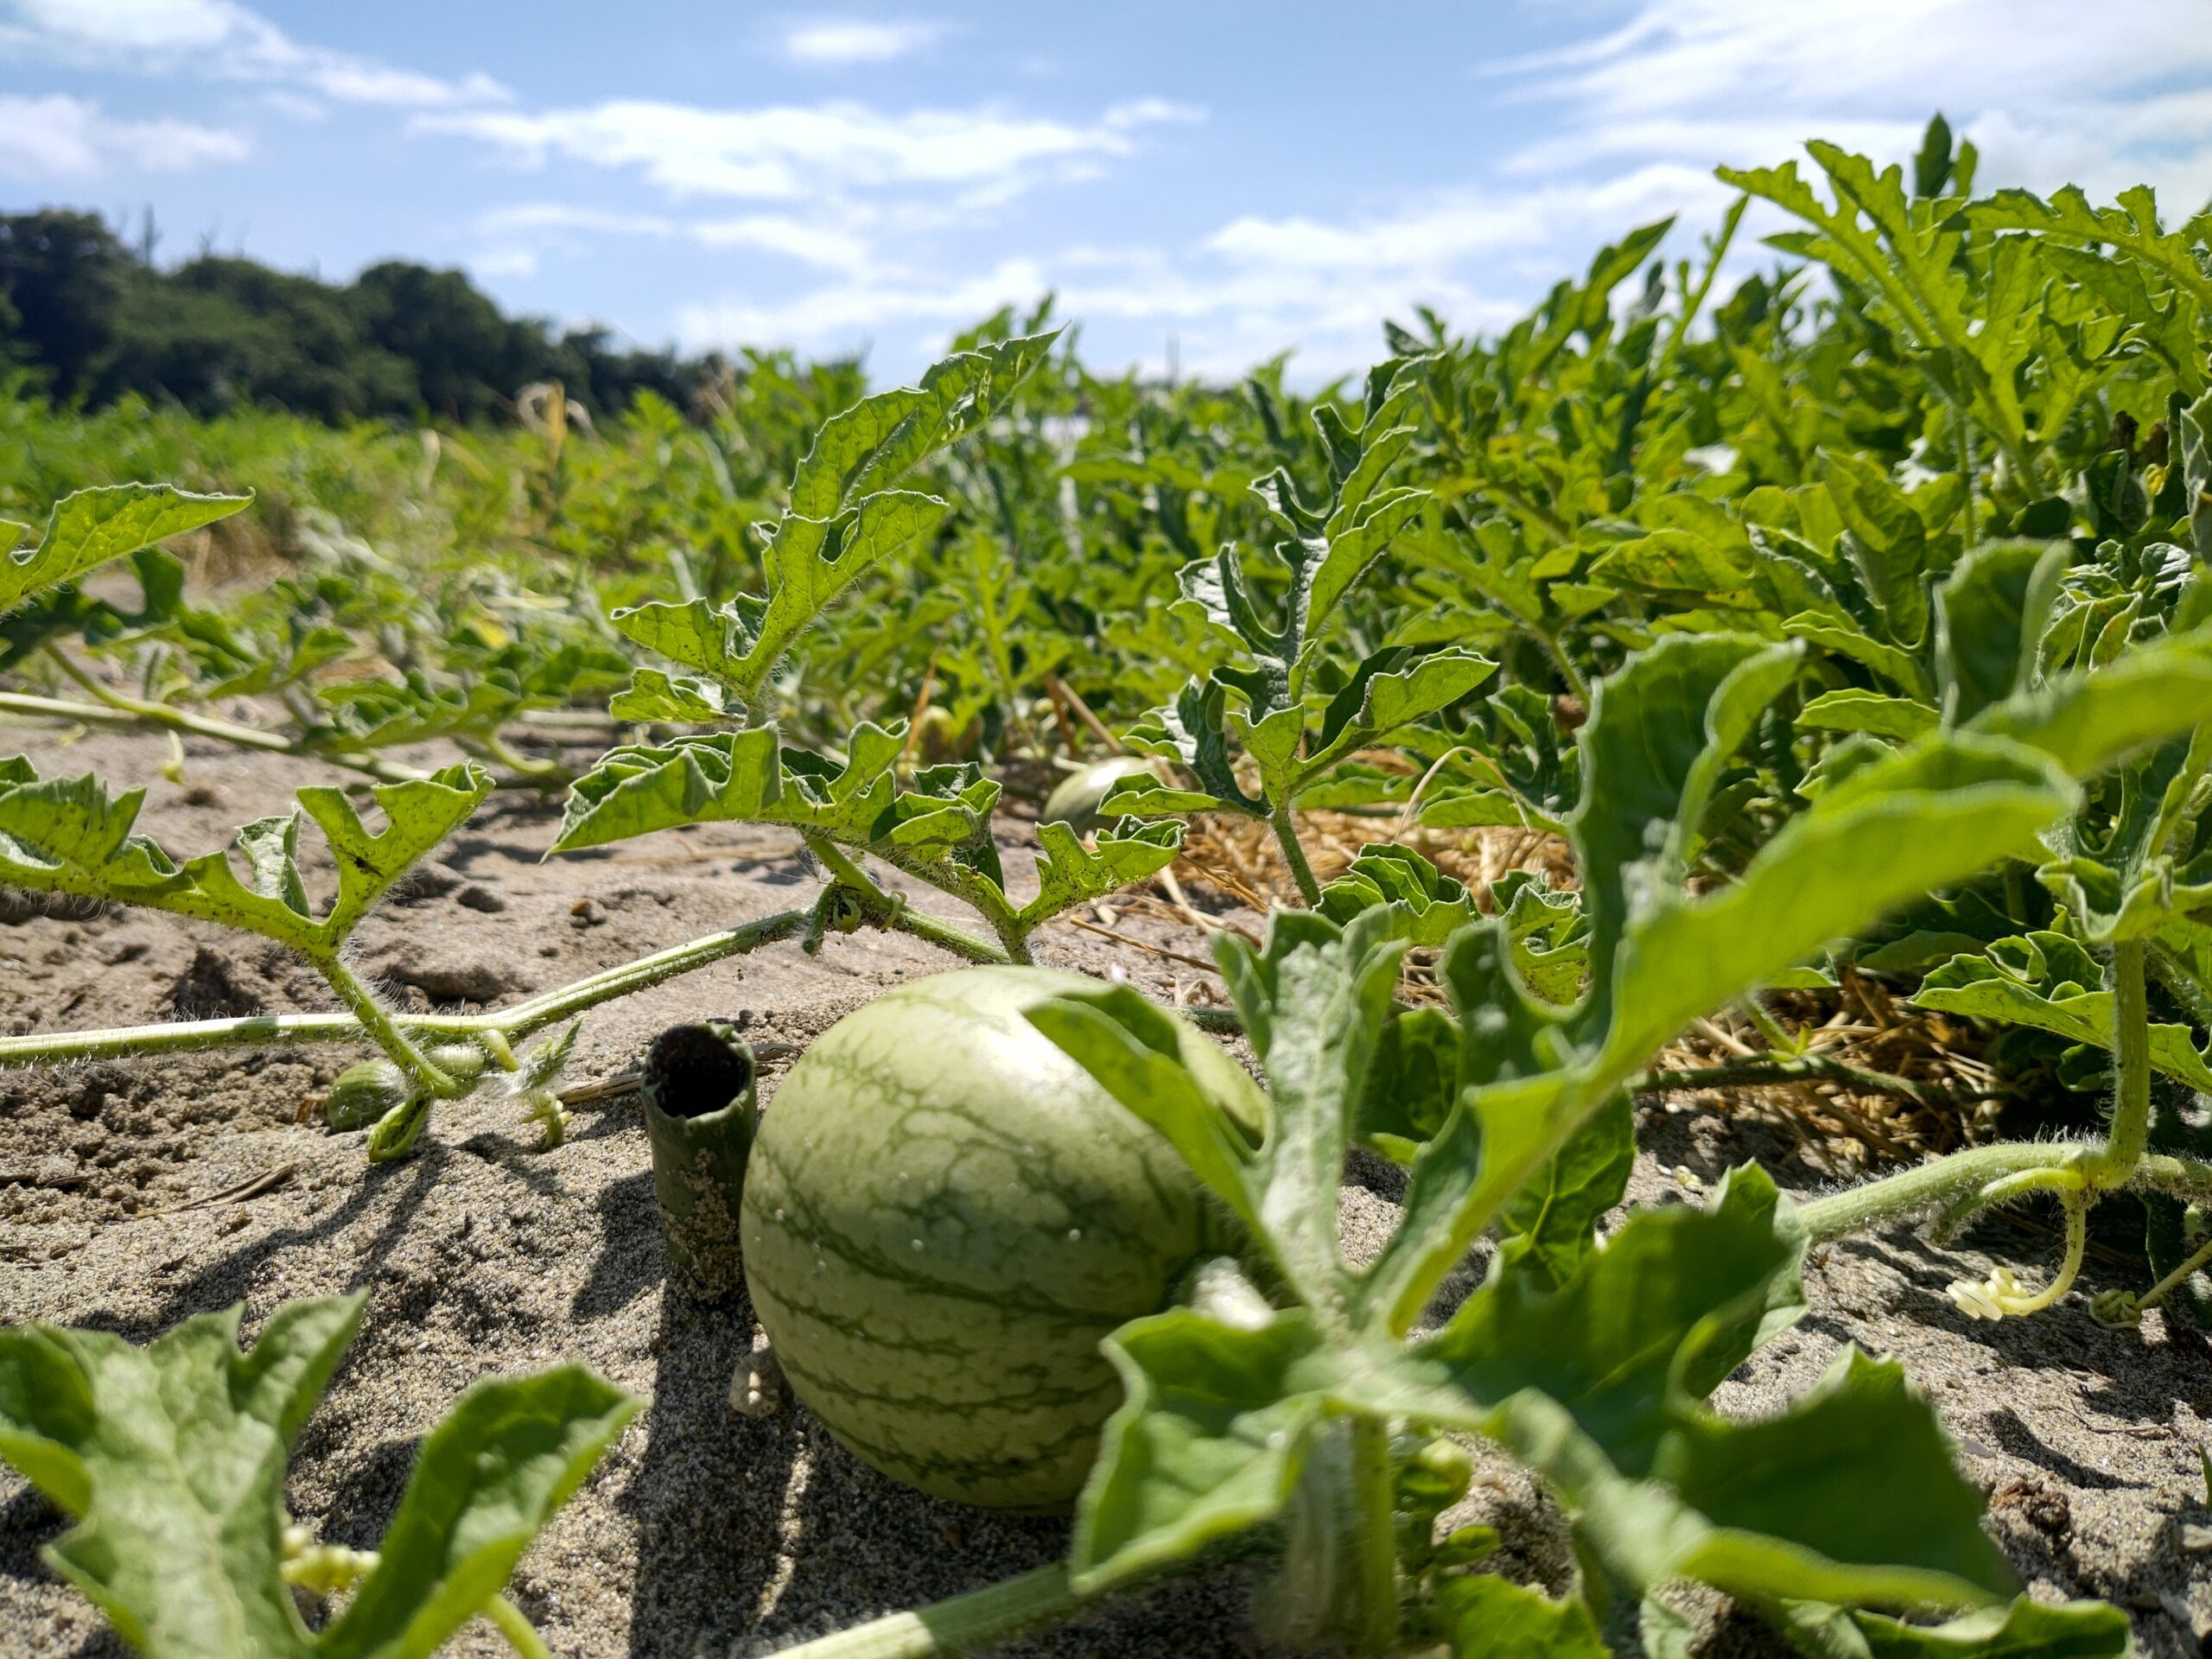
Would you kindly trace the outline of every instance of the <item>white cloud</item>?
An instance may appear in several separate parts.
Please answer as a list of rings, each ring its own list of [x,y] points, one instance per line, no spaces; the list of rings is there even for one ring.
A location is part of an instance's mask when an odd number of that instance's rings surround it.
[[[1025,256],[1003,257],[982,272],[933,271],[871,264],[837,282],[773,302],[736,296],[682,307],[676,320],[680,340],[691,348],[774,343],[836,353],[888,342],[899,350],[944,335],[1004,305],[1029,306],[1049,289],[1057,292],[1061,315],[1153,327],[1161,347],[1171,332],[1184,335],[1183,365],[1198,372],[1231,374],[1293,344],[1313,372],[1334,372],[1377,355],[1380,316],[1390,310],[1403,318],[1415,299],[1435,305],[1466,326],[1490,327],[1508,321],[1514,309],[1442,270],[1376,264],[1351,268],[1333,260],[1333,247],[1319,261],[1291,257],[1287,238],[1255,246],[1176,255],[1146,247],[1068,249],[1048,259]]]
[[[555,156],[606,168],[635,170],[661,190],[679,197],[711,194],[770,200],[817,199],[827,193],[894,186],[938,186],[1002,192],[1100,160],[1134,153],[1135,130],[1148,124],[1194,118],[1195,111],[1155,99],[1116,105],[1090,124],[1020,115],[1003,109],[922,110],[896,116],[849,101],[727,110],[652,100],[613,100],[586,107],[537,112],[473,111],[419,116],[414,130],[461,136],[488,144],[522,165],[540,167]]]
[[[522,247],[574,248],[619,238],[683,241],[713,249],[747,248],[775,254],[817,268],[850,272],[868,266],[875,258],[874,245],[862,226],[874,216],[860,213],[820,213],[806,218],[784,213],[758,213],[687,219],[647,213],[618,213],[549,202],[508,207],[483,215],[474,226],[477,233],[511,258],[519,257]]]
[[[323,101],[311,96],[280,87],[268,90],[261,95],[261,101],[270,108],[294,121],[304,123],[320,122],[328,118],[329,108]]]
[[[1335,222],[1313,216],[1239,217],[1182,251],[1139,248],[1069,250],[1046,264],[1066,315],[1145,322],[1178,335],[1183,366],[1202,373],[1234,374],[1260,359],[1293,346],[1297,376],[1309,381],[1357,369],[1381,353],[1380,320],[1412,321],[1414,306],[1429,306],[1464,330],[1506,326],[1559,276],[1587,263],[1597,242],[1674,213],[1697,225],[1718,217],[1731,194],[1705,170],[1663,163],[1609,178],[1503,188],[1465,187],[1409,201],[1397,210]]]
[[[1980,186],[2017,182],[2045,191],[2069,180],[2105,194],[2145,178],[2196,206],[2212,165],[2212,102],[2202,91],[2173,94],[2164,89],[2212,73],[2212,38],[2203,0],[2107,0],[2091,21],[2076,0],[1856,0],[1840,5],[1775,6],[1767,0],[1640,0],[1619,28],[1569,48],[1494,66],[1491,73],[1512,79],[1516,96],[1559,111],[1558,136],[1530,145],[1508,163],[1510,175],[1531,177],[1615,162],[1623,158],[1752,165],[1781,160],[1813,136],[1891,161],[1908,156],[1929,114],[1938,109],[1984,150]]]
[[[874,344],[911,352],[1005,304],[1028,305],[1050,289],[1063,315],[1148,329],[1156,344],[1141,355],[1156,367],[1173,334],[1185,371],[1227,377],[1291,346],[1298,378],[1311,382],[1354,370],[1381,355],[1381,319],[1411,321],[1414,305],[1429,305],[1462,328],[1501,328],[1569,266],[1586,263],[1594,245],[1566,245],[1560,226],[1591,227],[1607,236],[1681,209],[1694,220],[1716,219],[1731,194],[1705,170],[1664,165],[1592,182],[1439,193],[1389,213],[1335,223],[1313,217],[1237,218],[1188,249],[1078,245],[1048,257],[1003,257],[982,273],[925,270],[872,259],[836,282],[777,301],[734,296],[683,307],[676,319],[679,339],[691,348],[774,343],[841,353]]]
[[[1634,225],[1680,214],[1679,247],[1717,220],[1730,197],[1713,166],[1777,163],[1817,135],[1889,162],[1909,156],[1930,112],[1939,107],[1982,149],[1981,186],[2021,182],[2045,191],[2071,178],[2105,197],[2144,176],[2159,185],[2172,218],[2194,210],[2212,189],[2212,30],[2202,28],[2204,0],[2108,0],[2099,28],[2083,29],[2075,0],[1856,0],[1846,7],[1775,6],[1770,0],[1616,0],[1597,14],[1613,21],[1567,49],[1482,68],[1478,91],[1504,104],[1526,138],[1471,169],[1464,182],[1348,211],[1231,216],[1185,246],[994,250],[982,270],[956,257],[846,265],[822,286],[772,302],[745,295],[686,308],[678,326],[692,345],[788,340],[827,350],[903,341],[1055,288],[1065,315],[1116,321],[1118,337],[1179,334],[1185,365],[1224,372],[1293,344],[1306,378],[1354,369],[1378,353],[1377,320],[1427,303],[1462,327],[1499,327]],[[1075,141],[1066,131],[1000,168],[928,166],[931,181],[957,184],[956,207],[980,207],[1022,188],[1040,160],[1056,180],[1121,157],[1109,143]],[[840,179],[883,181],[891,171],[874,159],[893,128],[870,126],[818,143],[812,159]],[[768,143],[721,149],[690,134],[687,161],[634,162],[648,169],[745,164],[794,178],[805,169]],[[1104,137],[1188,113],[1148,99],[1115,107],[1080,130]],[[1732,264],[1738,271],[1766,258],[1748,232],[1778,221],[1754,217]],[[1006,135],[978,124],[976,150],[999,154]],[[975,153],[948,140],[946,156]]]
[[[0,40],[10,51],[127,70],[192,71],[219,78],[283,82],[346,103],[409,107],[441,107],[503,100],[512,95],[497,81],[481,73],[444,79],[300,41],[236,0],[9,0],[17,22]]]
[[[626,99],[570,110],[443,111],[416,116],[411,130],[470,137],[527,169],[568,162],[636,175],[677,204],[720,196],[762,203],[766,210],[724,215],[542,202],[512,206],[482,216],[473,227],[483,251],[470,263],[486,274],[521,274],[611,240],[641,238],[767,253],[832,275],[791,294],[785,281],[747,262],[740,294],[681,307],[676,327],[687,344],[788,343],[842,349],[913,325],[963,322],[1009,302],[1033,302],[1049,283],[1045,265],[1032,257],[1007,257],[981,271],[942,268],[946,232],[975,227],[1026,191],[1089,179],[1137,155],[1148,128],[1205,121],[1205,110],[1153,96],[1116,101],[1089,118],[1034,116],[998,105],[892,112],[847,100],[735,110]],[[1100,286],[1102,306],[1126,304],[1119,290]]]
[[[793,60],[811,65],[835,66],[887,62],[927,48],[948,32],[944,24],[930,22],[874,22],[845,19],[821,19],[791,23],[782,36],[785,53]]]
[[[241,161],[250,153],[247,141],[241,134],[173,119],[128,120],[107,117],[96,102],[62,94],[29,96],[0,93],[0,174],[37,181],[90,181],[122,167],[159,171],[184,171],[207,164]]]
[[[1533,136],[1460,187],[1363,213],[1235,217],[1192,247],[1045,261],[1070,315],[1124,315],[1183,333],[1185,363],[1225,369],[1293,343],[1307,375],[1354,368],[1376,353],[1376,318],[1426,302],[1463,327],[1501,325],[1633,225],[1677,213],[1687,232],[1716,221],[1731,193],[1712,175],[1714,164],[1771,165],[1818,136],[1888,162],[1909,157],[1937,107],[1982,151],[1978,188],[2018,182],[2045,192],[2072,180],[2103,199],[2142,179],[2158,185],[2170,220],[2187,216],[2212,194],[2212,29],[2204,29],[2205,0],[2109,0],[2096,29],[2083,29],[2075,0],[1859,0],[1840,6],[1774,6],[1770,0],[1639,0],[1610,8],[1618,25],[1566,49],[1484,67],[1478,84],[1507,102]],[[1765,258],[1745,237],[1732,261],[1732,276]],[[1755,216],[1750,227],[1779,227],[1777,216]]]
[[[1827,118],[1809,126],[1802,117],[1764,112],[1754,116],[1658,115],[1632,119],[1571,121],[1564,132],[1532,143],[1507,157],[1499,171],[1509,178],[1539,179],[1657,157],[1669,158],[1708,173],[1715,165],[1764,166],[1798,153],[1807,137],[1823,137],[1856,152],[1889,158],[1903,156],[1917,146],[1930,111],[1923,110],[1916,119]]]
[[[1771,111],[1925,112],[1942,103],[1986,105],[2068,94],[2104,97],[2115,89],[2212,67],[2212,41],[2199,0],[2108,0],[2091,28],[2076,0],[1855,0],[1850,6],[1777,6],[1752,0],[1640,0],[1629,21],[1613,32],[1567,50],[1499,65],[1500,73],[1532,78],[1534,93],[1569,98],[1586,111],[1635,118],[1693,109],[1767,119]]]
[[[1116,103],[1104,111],[1101,123],[1109,129],[1125,131],[1149,124],[1203,123],[1208,117],[1203,106],[1150,96]]]
[[[721,344],[796,343],[828,349],[864,345],[887,333],[906,334],[900,324],[969,322],[1004,305],[1031,303],[1051,285],[1042,265],[1030,259],[1008,259],[979,273],[941,279],[866,276],[809,292],[783,303],[763,303],[735,300],[680,307],[676,319],[679,340],[692,347]]]
[[[216,0],[16,0],[14,10],[33,28],[57,36],[105,44],[118,50],[143,51],[208,50],[221,47],[233,29],[227,6]]]
[[[539,251],[528,245],[490,246],[480,251],[468,261],[474,275],[486,278],[524,278],[534,276],[541,268],[542,261]]]
[[[0,0],[0,59],[35,55],[103,68],[188,73],[252,82],[257,100],[300,120],[342,103],[413,110],[410,130],[460,139],[499,162],[543,174],[549,198],[486,212],[471,226],[472,266],[486,276],[529,276],[606,251],[713,265],[718,274],[676,320],[686,345],[785,343],[837,351],[874,341],[902,369],[924,344],[996,307],[1058,289],[1064,314],[1109,325],[1116,340],[1179,339],[1185,364],[1224,372],[1294,344],[1306,378],[1356,367],[1378,353],[1377,319],[1430,304],[1462,327],[1500,327],[1629,227],[1672,212],[1684,215],[1675,252],[1717,219],[1728,197],[1712,165],[1775,163],[1815,135],[1891,162],[1910,155],[1929,112],[1939,107],[1982,149],[1981,185],[2080,183],[2101,198],[2148,177],[2176,219],[2212,198],[2212,0],[2107,0],[2088,26],[2075,0],[1857,0],[1826,7],[1758,0],[1574,0],[1544,15],[1586,37],[1560,50],[1471,67],[1468,97],[1505,131],[1452,175],[1423,171],[1419,186],[1293,196],[1297,211],[1243,213],[1234,171],[1199,177],[1160,164],[1146,185],[1184,196],[1217,189],[1219,217],[1169,245],[1109,224],[1074,244],[1009,205],[1107,173],[1127,174],[1205,111],[1147,96],[1104,105],[1007,103],[905,110],[846,99],[718,105],[632,98],[529,108],[482,74],[441,77],[300,41],[239,0]],[[38,177],[94,178],[125,167],[207,165],[245,154],[241,135],[188,122],[117,118],[80,99],[0,97],[0,168]],[[903,0],[846,0],[854,9],[782,15],[764,41],[791,65],[830,69],[907,60],[948,39],[953,26],[921,17],[869,15]],[[558,200],[558,181],[597,174],[588,206]],[[1764,261],[1752,234],[1777,221],[1752,219],[1735,263]]]
[[[862,275],[773,302],[736,297],[682,306],[675,317],[678,340],[689,350],[773,343],[840,354],[874,346],[887,353],[891,374],[927,359],[948,334],[1006,305],[1025,309],[1052,290],[1062,317],[1148,327],[1154,346],[1138,355],[1156,366],[1174,335],[1182,368],[1228,378],[1294,344],[1305,378],[1339,372],[1379,356],[1379,308],[1375,292],[1356,283],[1256,268],[1194,271],[1154,250],[1133,250],[1093,259],[1007,257],[979,273]],[[1466,325],[1495,327],[1513,315],[1510,308],[1454,282],[1425,291],[1425,296]]]

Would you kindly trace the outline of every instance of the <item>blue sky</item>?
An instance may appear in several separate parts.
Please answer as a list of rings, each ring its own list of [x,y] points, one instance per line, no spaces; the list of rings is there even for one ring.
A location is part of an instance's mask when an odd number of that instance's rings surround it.
[[[951,331],[1000,304],[1054,290],[1101,365],[1142,361],[1225,373],[1289,346],[1302,378],[1336,374],[1380,355],[1377,318],[1426,302],[1464,327],[1498,327],[1629,226],[1676,211],[1678,252],[1726,207],[1712,164],[1775,162],[1811,135],[1902,158],[1936,106],[1981,145],[1984,184],[2157,185],[2171,218],[2212,200],[2212,0],[1533,0],[1338,3],[859,4],[835,9],[692,3],[391,0],[356,6],[226,0],[0,0],[0,208],[60,202],[156,219],[165,261],[210,246],[339,277],[385,256],[463,266],[510,308],[613,327],[645,344],[866,348],[879,376],[911,374]]]

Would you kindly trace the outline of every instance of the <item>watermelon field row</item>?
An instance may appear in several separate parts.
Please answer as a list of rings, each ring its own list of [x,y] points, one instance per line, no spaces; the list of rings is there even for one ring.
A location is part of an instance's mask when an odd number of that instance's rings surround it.
[[[1251,1574],[1258,1650],[1569,1658],[1703,1652],[1682,1592],[1717,1592],[1783,1650],[1827,1659],[2126,1654],[2154,1639],[2143,1608],[2027,1595],[1929,1402],[1897,1361],[1852,1348],[1776,1415],[1725,1412],[1715,1390],[1808,1314],[1807,1262],[1852,1236],[1917,1226],[1944,1240],[2006,1211],[2017,1259],[1941,1293],[1974,1321],[2083,1320],[2145,1340],[2212,1329],[2212,220],[2168,222],[2148,191],[1976,194],[1974,155],[1937,124],[1910,167],[1809,144],[1810,162],[1721,174],[1739,197],[1691,255],[1668,221],[1633,228],[1502,334],[1465,338],[1430,314],[1393,321],[1365,377],[1308,391],[1277,360],[1235,386],[1092,372],[1049,308],[987,320],[910,387],[872,391],[856,365],[755,353],[692,406],[589,412],[535,386],[505,429],[324,428],[267,410],[200,421],[143,402],[92,412],[1,391],[0,709],[0,923],[133,906],[266,947],[319,984],[321,1007],[0,1033],[0,1062],[57,1090],[83,1064],[327,1050],[344,1060],[315,1116],[376,1166],[423,1158],[465,1103],[496,1103],[512,1139],[559,1148],[587,1099],[639,1100],[668,1217],[671,1298],[743,1300],[761,1335],[730,1396],[741,1413],[804,1413],[866,1465],[956,1504],[1072,1514],[1064,1560],[791,1649],[817,1657],[964,1653],[1228,1561]],[[193,1316],[149,1342],[37,1321],[0,1329],[0,1458],[60,1512],[44,1561],[157,1659],[429,1655],[480,1617],[525,1656],[550,1650],[506,1586],[528,1547],[648,1402],[575,1363],[478,1382],[428,1435],[375,1549],[321,1540],[288,1509],[286,1464],[364,1321],[369,1290],[288,1301],[240,1348],[241,1310]],[[400,1000],[362,960],[362,927],[508,800],[558,806],[553,864],[722,824],[762,827],[804,856],[789,904],[527,995]],[[1877,1146],[1861,1177],[1793,1198],[1755,1161],[1677,1202],[1625,1206],[1641,1096],[1694,1084],[1708,1100],[1815,1083],[1929,1114],[1935,1151]],[[572,1076],[583,1023],[614,1001],[778,952],[832,959],[892,943],[940,962],[820,1034],[753,1110],[766,1053],[735,1023],[671,1030],[640,1075]],[[183,787],[189,746],[309,764],[325,779],[217,846],[163,846],[139,827],[156,777],[100,776],[12,754],[10,732],[156,734]],[[1052,941],[1144,904],[1192,925],[1192,997],[1039,964]],[[1528,1471],[1572,1529],[1566,1584],[1516,1574],[1491,1527],[1459,1522],[1478,1447]],[[1974,1088],[1841,1054],[1824,1033],[1877,998],[1972,1052]],[[1356,1260],[1344,1244],[1347,1160],[1394,1172],[1395,1229]],[[2126,1287],[2075,1291],[2093,1256]]]

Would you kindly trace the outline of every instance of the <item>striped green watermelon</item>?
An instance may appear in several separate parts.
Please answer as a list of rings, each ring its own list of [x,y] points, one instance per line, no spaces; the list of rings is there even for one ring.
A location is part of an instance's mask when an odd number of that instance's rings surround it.
[[[995,1508],[1052,1508],[1072,1500],[1093,1461],[1099,1430],[1122,1394],[1099,1341],[1128,1319],[1166,1307],[1190,1268],[1223,1246],[1222,1224],[1179,1159],[1023,1017],[1043,997],[1096,984],[1073,975],[1030,968],[982,967],[930,977],[894,989],[840,1021],[816,1042],[777,1090],[753,1147],[740,1213],[746,1274],[754,1306],[791,1387],[841,1442],[878,1469],[930,1493]],[[1191,1063],[1255,1125],[1265,1107],[1245,1074],[1203,1034],[1185,1027]]]

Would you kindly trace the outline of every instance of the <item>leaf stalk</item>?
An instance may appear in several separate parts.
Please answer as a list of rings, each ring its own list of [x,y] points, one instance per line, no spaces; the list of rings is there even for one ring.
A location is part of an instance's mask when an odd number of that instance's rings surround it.
[[[1312,910],[1319,906],[1321,893],[1310,862],[1299,840],[1287,800],[1274,804],[1269,820],[1305,907]]]
[[[927,1659],[975,1653],[1030,1627],[1066,1618],[1079,1607],[1083,1599],[1071,1588],[1065,1567],[1057,1563],[921,1608],[893,1614],[849,1630],[783,1649],[776,1659]]]
[[[2145,977],[2146,947],[2141,939],[2121,939],[2113,945],[2112,968],[2113,988],[2116,1057],[2113,1105],[2104,1148],[2085,1171],[2093,1187],[2108,1191],[2126,1184],[2144,1154],[2149,1132],[2152,1065]]]

